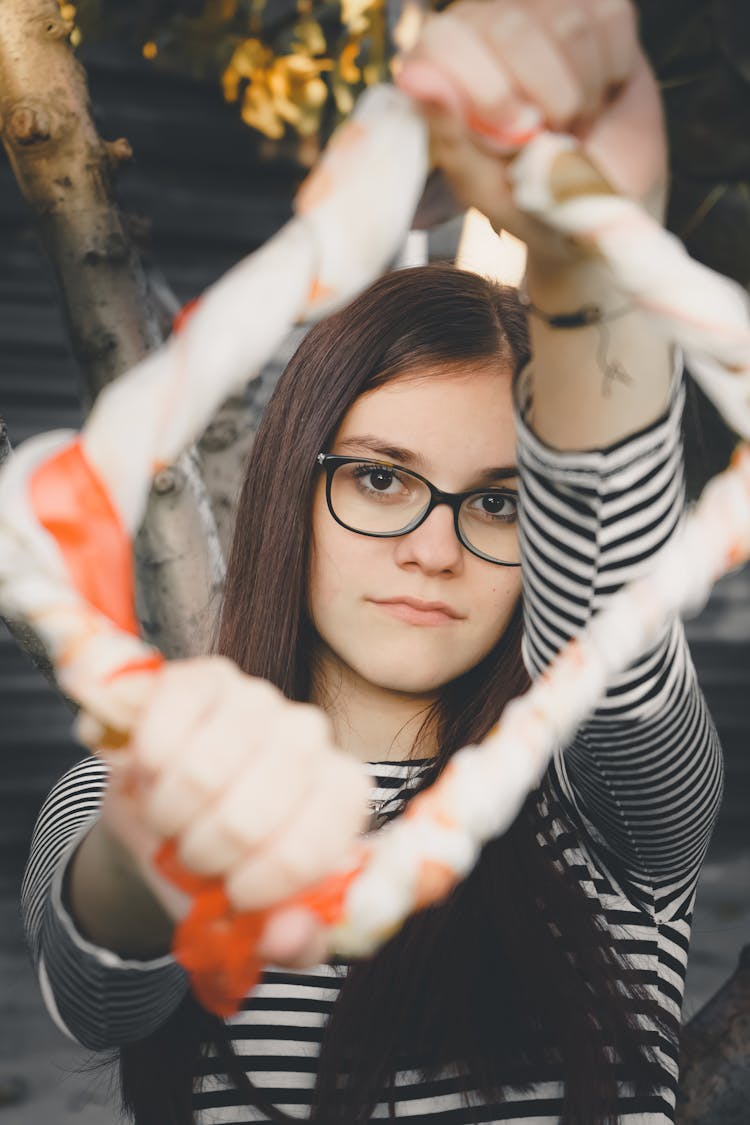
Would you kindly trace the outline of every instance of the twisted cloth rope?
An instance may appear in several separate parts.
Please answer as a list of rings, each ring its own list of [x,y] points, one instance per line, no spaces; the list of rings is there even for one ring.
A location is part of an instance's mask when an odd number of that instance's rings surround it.
[[[0,603],[8,616],[27,620],[48,647],[62,688],[104,727],[100,753],[123,748],[162,656],[140,639],[134,612],[131,541],[143,515],[151,477],[201,433],[219,404],[262,366],[296,318],[323,314],[344,303],[382,271],[402,243],[428,171],[426,126],[405,95],[385,86],[366,94],[298,195],[295,216],[276,236],[209,290],[169,342],[101,394],[81,434],[53,433],[27,441],[0,475]],[[370,837],[325,882],[294,898],[328,926],[331,950],[346,956],[368,954],[384,941],[412,911],[442,898],[470,871],[486,841],[508,828],[558,746],[564,746],[599,699],[610,675],[630,664],[652,642],[670,615],[700,609],[715,579],[750,555],[750,446],[739,445],[732,467],[710,483],[693,514],[660,555],[651,574],[618,594],[523,696],[511,704],[481,746],[462,748],[432,787],[413,800],[405,814]],[[518,206],[585,244],[610,271],[617,286],[685,349],[691,370],[743,438],[750,438],[750,317],[742,288],[691,260],[680,244],[633,203],[608,192],[556,198],[559,162],[576,154],[576,142],[543,132],[529,142],[512,165]],[[222,1015],[233,1012],[262,969],[253,950],[271,912],[234,911],[220,881],[193,876],[180,866],[173,841],[165,840],[156,860],[158,870],[192,898],[192,908],[176,929],[174,953],[190,972],[194,989],[204,1005]]]

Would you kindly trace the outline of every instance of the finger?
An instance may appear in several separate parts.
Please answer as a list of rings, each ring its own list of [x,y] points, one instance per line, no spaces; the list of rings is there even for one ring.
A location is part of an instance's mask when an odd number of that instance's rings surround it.
[[[315,782],[321,748],[328,745],[326,727],[312,725],[301,717],[291,717],[276,730],[258,760],[249,764],[224,796],[204,815],[194,818],[195,824],[188,827],[179,845],[179,857],[194,872],[208,876],[221,874],[237,864],[252,849],[259,848],[302,808]]]
[[[403,59],[396,79],[401,89],[429,109],[438,109],[465,125],[504,152],[512,151],[524,143],[540,125],[541,115],[536,107],[521,101],[493,52],[486,47],[480,35],[463,19],[445,13],[428,20],[416,49]]]
[[[564,58],[581,92],[581,106],[579,112],[580,116],[593,116],[601,105],[608,82],[602,49],[597,36],[597,28],[593,15],[594,0],[570,0],[566,3],[559,0],[536,0],[535,11],[537,18]]]
[[[225,687],[227,677],[231,675],[229,662],[218,658],[199,658],[195,660],[168,662],[155,678],[154,691],[133,733],[131,745],[135,761],[147,771],[158,771],[183,746],[190,733],[211,710]]]
[[[311,782],[312,766],[304,753],[306,745],[293,722],[277,715],[275,725],[262,733],[263,750],[246,762],[238,779],[220,803],[219,812],[229,836],[236,837],[243,850],[255,845],[274,828],[285,813],[286,804],[296,799]],[[145,814],[149,823],[166,837],[180,834],[207,812],[214,795],[207,792],[200,779],[202,767],[196,766],[192,750],[187,751],[185,765],[179,763],[156,783],[145,801]],[[181,840],[179,850],[180,857],[189,867],[201,862],[192,846],[188,857],[184,852],[185,840]],[[210,747],[201,737],[197,742],[196,754],[207,753],[210,762]],[[289,772],[287,755],[291,746],[295,748],[294,769]],[[230,730],[228,737],[238,742],[237,728]],[[273,800],[274,793],[283,793],[283,801]],[[201,873],[203,867],[194,867]]]
[[[166,837],[177,834],[225,784],[228,777],[252,751],[252,738],[258,737],[272,716],[276,715],[283,697],[270,683],[242,675],[230,661],[221,661],[204,668],[205,682],[194,675],[198,668],[188,667],[173,676],[149,714],[147,727],[139,736],[139,752],[135,757],[136,766],[144,767],[149,784],[144,800],[144,815],[153,828]]]
[[[257,909],[270,906],[295,894],[318,881],[344,861],[358,834],[364,830],[369,817],[368,802],[369,784],[363,771],[346,768],[354,764],[344,759],[339,763],[331,761],[321,773],[317,790],[297,816],[290,820],[284,831],[271,838],[267,847],[231,871],[226,881],[226,892],[232,904],[238,909]]]
[[[450,122],[428,116],[432,138],[432,160],[438,166],[445,169],[456,197],[466,206],[476,206],[479,210],[496,217],[501,216],[504,203],[513,211],[513,206],[505,161],[497,159],[496,150],[481,137],[470,134],[464,129],[454,131]]]
[[[304,968],[323,963],[329,950],[325,931],[318,919],[309,910],[299,907],[277,910],[271,915],[258,944],[257,953],[261,961],[294,968]]]
[[[592,13],[604,55],[609,87],[616,86],[627,80],[633,72],[639,48],[637,17],[635,7],[627,0],[595,0]]]
[[[605,121],[595,122],[581,137],[583,148],[614,189],[644,202],[650,191],[664,189],[668,179],[665,144],[663,138],[664,127],[663,110],[658,88],[645,57],[641,53],[634,75],[608,110]]]
[[[164,837],[170,837],[183,831],[225,789],[241,770],[248,757],[248,747],[238,735],[236,713],[211,717],[198,730],[191,733],[183,746],[180,760],[153,781],[144,798],[144,814],[149,824]]]
[[[178,772],[202,791],[207,800],[222,793],[250,760],[253,753],[287,757],[290,751],[308,753],[313,746],[328,745],[332,742],[332,727],[329,719],[319,708],[304,704],[291,704],[270,684],[238,675],[229,680],[220,707],[207,717],[194,733],[187,748],[176,767]]]
[[[545,30],[530,13],[519,7],[508,7],[496,13],[486,12],[487,38],[495,49],[503,67],[512,77],[521,98],[538,106],[547,122],[557,128],[562,128],[582,111],[584,104],[584,88],[570,67],[558,44]]]
[[[487,48],[465,19],[448,12],[426,19],[418,45],[418,55],[433,62],[477,108],[492,112],[496,112],[514,97],[510,81],[491,50]]]

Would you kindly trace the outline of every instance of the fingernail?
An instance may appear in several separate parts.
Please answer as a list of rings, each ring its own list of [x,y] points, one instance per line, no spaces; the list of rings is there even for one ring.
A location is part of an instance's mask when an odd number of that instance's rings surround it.
[[[402,91],[425,106],[433,106],[447,112],[452,112],[460,116],[463,112],[463,102],[455,88],[434,66],[416,59],[411,61],[406,59],[396,75],[395,81]]]
[[[507,134],[516,138],[519,143],[524,144],[543,128],[543,117],[538,108],[528,103],[519,105],[512,115],[502,121],[500,127]]]
[[[511,114],[490,121],[473,109],[467,113],[467,125],[499,152],[507,154],[518,150],[536,136],[543,126],[542,116],[536,108],[528,104],[518,106]]]

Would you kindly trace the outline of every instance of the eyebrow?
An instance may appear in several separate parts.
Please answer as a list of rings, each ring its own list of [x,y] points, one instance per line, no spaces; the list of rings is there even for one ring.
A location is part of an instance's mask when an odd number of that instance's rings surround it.
[[[341,447],[357,452],[363,449],[375,454],[379,458],[424,472],[426,465],[423,457],[417,452],[385,442],[371,435],[356,435],[336,444]],[[480,471],[475,477],[478,486],[487,485],[498,479],[504,480],[518,477],[518,467],[513,465],[491,467]]]

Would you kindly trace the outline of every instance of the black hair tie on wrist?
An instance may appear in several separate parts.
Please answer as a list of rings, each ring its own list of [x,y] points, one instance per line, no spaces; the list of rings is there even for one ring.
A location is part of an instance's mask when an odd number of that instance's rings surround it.
[[[528,313],[537,317],[553,329],[573,329],[595,325],[599,325],[620,317],[632,311],[631,306],[623,306],[608,313],[601,306],[594,304],[587,304],[574,311],[549,314],[541,309],[529,300],[525,287],[521,286],[519,290],[519,300]]]
[[[608,356],[609,350],[609,333],[606,327],[607,323],[632,311],[632,306],[626,305],[607,313],[601,306],[594,304],[587,304],[574,311],[549,314],[531,302],[522,283],[518,292],[520,302],[528,314],[536,316],[551,328],[566,330],[594,326],[599,330],[596,351],[596,359],[603,376],[602,393],[606,397],[611,393],[612,383],[617,382],[627,385],[632,384],[632,378],[618,360],[610,361]]]

